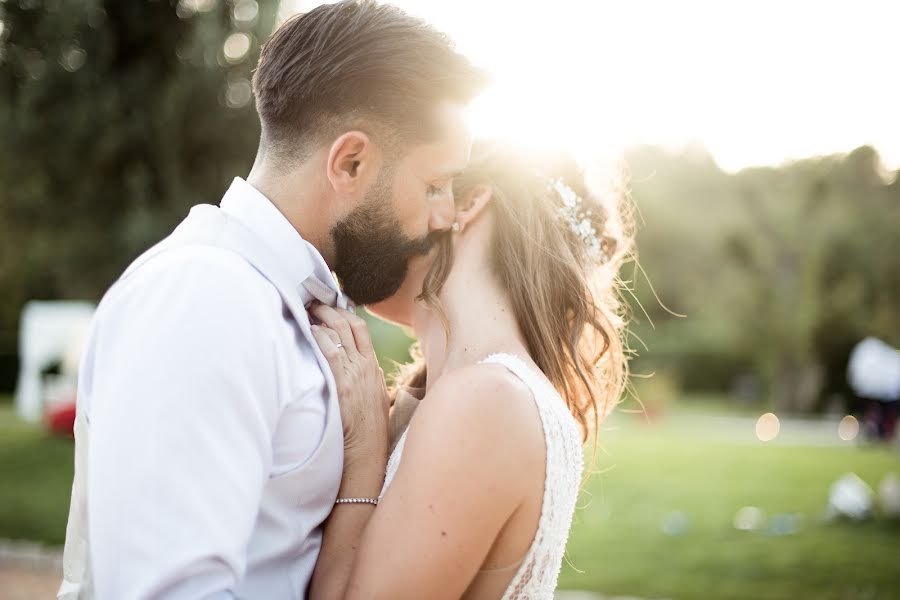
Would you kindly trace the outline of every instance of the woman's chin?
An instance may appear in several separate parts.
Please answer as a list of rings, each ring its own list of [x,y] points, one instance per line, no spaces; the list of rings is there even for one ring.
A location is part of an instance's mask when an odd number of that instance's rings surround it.
[[[410,328],[412,325],[410,316],[412,311],[404,310],[394,298],[389,298],[378,303],[368,305],[365,307],[368,312],[382,320],[386,321],[404,328]]]

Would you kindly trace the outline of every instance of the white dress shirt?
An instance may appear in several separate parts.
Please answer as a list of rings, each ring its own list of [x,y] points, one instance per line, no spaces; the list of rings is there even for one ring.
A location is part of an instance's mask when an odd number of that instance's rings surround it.
[[[312,274],[335,286],[324,260],[267,198],[242,179],[236,179],[220,204],[229,222],[241,224],[245,241],[277,258],[279,276],[295,285],[286,292],[266,276],[266,270],[231,248],[192,242],[157,252],[127,272],[108,292],[97,310],[80,371],[76,433],[76,471],[60,598],[147,598],[184,599],[217,598],[277,599],[304,598],[321,542],[321,526],[331,509],[339,487],[343,457],[340,420],[332,379],[311,337],[305,309],[291,311],[284,294],[296,293],[300,308],[309,300],[301,284]]]

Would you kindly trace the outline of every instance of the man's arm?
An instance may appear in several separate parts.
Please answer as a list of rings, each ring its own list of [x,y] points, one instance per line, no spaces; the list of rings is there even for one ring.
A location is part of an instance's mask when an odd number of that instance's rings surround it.
[[[262,490],[271,465],[271,437],[279,411],[272,331],[266,331],[265,298],[249,265],[224,252],[209,248],[190,248],[159,256],[120,283],[102,310],[83,375],[89,377],[90,448],[88,474],[88,500],[91,559],[98,598],[150,597],[172,599],[227,597],[244,572],[246,545],[256,518]]]

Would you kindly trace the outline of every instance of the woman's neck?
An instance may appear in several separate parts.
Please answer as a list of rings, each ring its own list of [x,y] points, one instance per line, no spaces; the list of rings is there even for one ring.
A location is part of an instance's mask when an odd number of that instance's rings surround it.
[[[425,359],[428,370],[428,388],[444,373],[480,361],[491,353],[505,352],[523,355],[527,354],[527,346],[518,326],[511,303],[506,294],[494,280],[485,266],[464,272],[454,268],[438,296],[449,325],[450,334],[448,339],[437,311],[421,307],[417,307],[413,326]]]

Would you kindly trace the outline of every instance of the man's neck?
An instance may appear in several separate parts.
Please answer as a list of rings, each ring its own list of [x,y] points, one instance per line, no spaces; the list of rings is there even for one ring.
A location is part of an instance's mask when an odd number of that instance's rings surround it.
[[[325,191],[318,180],[313,174],[312,161],[308,161],[298,169],[285,173],[276,173],[263,161],[258,159],[247,178],[247,182],[270,200],[305,240],[314,246],[330,267],[333,263],[334,253],[330,241],[330,214],[324,201]]]

